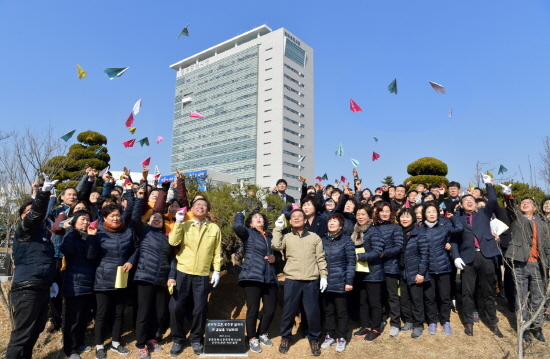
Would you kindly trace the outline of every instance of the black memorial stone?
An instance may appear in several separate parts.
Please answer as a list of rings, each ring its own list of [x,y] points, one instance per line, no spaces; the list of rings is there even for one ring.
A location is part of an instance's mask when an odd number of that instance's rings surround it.
[[[232,355],[242,355],[247,353],[248,347],[246,344],[245,333],[245,320],[207,320],[205,337],[204,354],[206,356],[210,354],[213,355],[227,354],[228,356]]]

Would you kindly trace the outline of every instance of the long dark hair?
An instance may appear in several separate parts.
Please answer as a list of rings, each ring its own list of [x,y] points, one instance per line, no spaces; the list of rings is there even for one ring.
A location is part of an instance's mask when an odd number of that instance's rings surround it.
[[[379,216],[379,212],[383,210],[384,207],[388,207],[390,210],[390,217],[389,222],[392,223],[396,223],[396,216],[395,211],[389,202],[381,201],[380,202],[376,202],[374,205],[373,218],[373,224],[378,226],[380,218]]]

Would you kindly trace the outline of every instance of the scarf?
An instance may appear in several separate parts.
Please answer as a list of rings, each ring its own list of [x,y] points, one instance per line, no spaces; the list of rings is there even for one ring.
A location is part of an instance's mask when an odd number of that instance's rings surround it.
[[[369,220],[368,222],[363,225],[355,224],[353,234],[352,232],[351,238],[356,246],[360,246],[364,243],[364,239],[363,236],[366,229],[371,225],[371,221]]]
[[[426,223],[424,224],[430,228],[433,228],[438,222],[439,221],[433,222],[428,222],[427,220],[423,222]]]
[[[117,226],[110,226],[106,221],[105,223],[104,221],[103,226],[108,232],[118,232],[124,227],[124,223],[122,222]]]
[[[327,233],[327,238],[331,241],[338,237],[339,236],[340,236],[342,231],[340,229],[339,231],[333,234]]]

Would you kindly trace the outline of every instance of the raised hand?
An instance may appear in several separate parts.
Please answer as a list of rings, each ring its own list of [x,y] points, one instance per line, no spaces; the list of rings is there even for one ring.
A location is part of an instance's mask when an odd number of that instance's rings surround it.
[[[499,183],[498,185],[502,187],[504,196],[505,195],[511,195],[512,193],[512,188],[511,190],[512,184],[506,185]]]

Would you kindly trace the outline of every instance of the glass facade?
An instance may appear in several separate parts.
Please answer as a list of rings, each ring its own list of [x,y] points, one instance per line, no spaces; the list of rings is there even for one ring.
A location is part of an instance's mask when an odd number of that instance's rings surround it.
[[[240,180],[255,183],[256,160],[257,104],[258,82],[258,46],[253,46],[234,54],[177,77],[174,110],[174,121],[171,169],[172,173],[178,168],[185,172],[201,170],[206,168],[235,175]],[[193,110],[207,117],[203,119],[188,117]]]
[[[287,38],[286,37],[285,50],[285,56],[287,57],[298,64],[303,67],[305,67],[306,58],[306,54],[305,50],[304,50],[297,45],[295,44]]]

